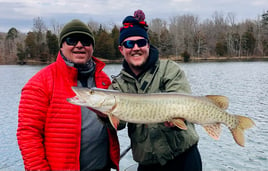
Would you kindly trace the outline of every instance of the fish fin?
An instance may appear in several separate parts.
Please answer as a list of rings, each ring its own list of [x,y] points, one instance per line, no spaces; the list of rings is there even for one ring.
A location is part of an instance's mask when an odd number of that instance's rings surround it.
[[[247,117],[243,116],[235,115],[236,119],[238,120],[238,124],[237,124],[236,128],[230,129],[230,130],[232,133],[234,139],[237,144],[243,147],[244,147],[245,142],[244,137],[244,130],[250,128],[255,125],[254,121]]]
[[[179,118],[175,119],[171,119],[173,120],[171,121],[174,125],[183,130],[187,130],[187,127],[184,122],[184,119],[181,118],[177,119]]]
[[[119,124],[120,121],[116,116],[108,114],[110,115],[108,115],[108,116],[111,124],[114,128],[116,131]]]
[[[219,140],[220,135],[221,131],[221,127],[220,123],[216,123],[216,124],[203,125],[203,126],[205,130],[213,139],[218,140]]]
[[[222,109],[227,109],[229,105],[229,101],[228,97],[220,95],[207,95],[205,96],[209,99],[216,105]]]

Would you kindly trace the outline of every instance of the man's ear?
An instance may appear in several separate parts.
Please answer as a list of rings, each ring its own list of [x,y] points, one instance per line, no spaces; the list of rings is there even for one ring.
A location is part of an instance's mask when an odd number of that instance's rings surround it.
[[[123,51],[123,47],[119,45],[118,48],[118,49],[123,56],[124,56]]]

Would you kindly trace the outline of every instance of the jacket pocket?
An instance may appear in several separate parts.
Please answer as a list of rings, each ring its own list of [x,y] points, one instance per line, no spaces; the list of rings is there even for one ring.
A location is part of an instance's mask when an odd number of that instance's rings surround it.
[[[139,143],[143,142],[144,141],[145,141],[148,136],[148,126],[144,124],[128,124],[128,131],[129,137],[130,137],[132,141]]]
[[[179,151],[181,151],[180,147],[182,142],[184,142],[184,138],[182,134],[182,130],[178,129],[180,128],[174,127],[170,127],[172,128],[165,127],[164,129],[164,126],[161,130],[164,135],[169,146],[171,150],[172,151],[176,154]]]

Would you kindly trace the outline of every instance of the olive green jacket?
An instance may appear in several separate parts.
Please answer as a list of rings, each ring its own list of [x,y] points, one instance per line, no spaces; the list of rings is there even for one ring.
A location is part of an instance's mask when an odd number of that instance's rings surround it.
[[[141,164],[150,164],[159,163],[163,165],[169,160],[171,160],[178,155],[186,150],[190,147],[198,142],[198,136],[192,123],[186,122],[188,129],[186,130],[182,130],[176,127],[166,127],[164,123],[154,124],[136,124],[128,123],[128,132],[131,142],[132,151],[134,160]],[[123,69],[118,76],[114,77],[110,88],[118,90],[122,92],[135,93],[141,94],[146,93],[172,92],[187,93],[191,93],[190,87],[183,71],[179,68],[178,64],[170,60],[158,60],[158,56],[156,62],[144,73],[139,78],[135,78]]]

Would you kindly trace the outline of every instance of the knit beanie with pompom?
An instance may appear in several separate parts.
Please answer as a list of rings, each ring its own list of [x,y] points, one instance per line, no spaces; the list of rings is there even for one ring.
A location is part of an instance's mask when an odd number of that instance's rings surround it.
[[[141,36],[148,40],[148,32],[147,34],[148,27],[147,23],[145,21],[145,15],[143,11],[142,10],[138,10],[134,12],[134,16],[128,16],[122,21],[123,25],[120,29],[120,31],[119,44],[121,45],[124,40],[129,37],[134,36]]]

